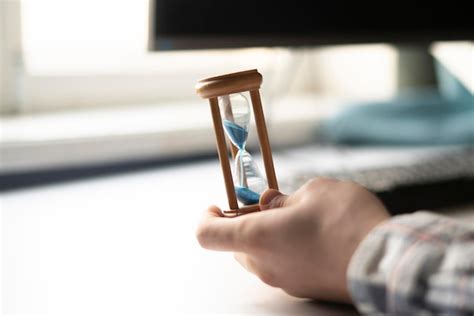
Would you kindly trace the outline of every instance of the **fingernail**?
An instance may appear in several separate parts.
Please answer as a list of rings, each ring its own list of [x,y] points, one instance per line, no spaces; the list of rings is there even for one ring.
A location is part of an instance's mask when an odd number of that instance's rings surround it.
[[[259,203],[261,206],[261,208],[263,208],[271,203],[272,200],[278,196],[283,195],[278,190],[272,189],[268,189],[261,195]]]

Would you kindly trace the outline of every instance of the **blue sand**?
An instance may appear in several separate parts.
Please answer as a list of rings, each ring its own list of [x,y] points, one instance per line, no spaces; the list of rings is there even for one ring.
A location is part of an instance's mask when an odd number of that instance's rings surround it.
[[[223,120],[223,124],[229,136],[238,147],[242,149],[247,139],[248,135],[248,134],[247,130],[246,130],[240,126],[228,120]]]
[[[246,205],[255,204],[259,202],[260,194],[257,193],[245,187],[237,186],[236,185],[235,190],[238,200]]]

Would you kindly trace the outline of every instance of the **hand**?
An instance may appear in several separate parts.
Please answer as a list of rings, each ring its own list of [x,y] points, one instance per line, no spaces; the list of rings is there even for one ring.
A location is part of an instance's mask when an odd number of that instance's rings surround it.
[[[328,179],[318,178],[308,182],[292,195],[286,196],[275,190],[268,190],[261,195],[260,203],[262,211],[233,218],[224,217],[219,209],[213,206],[208,209],[197,231],[197,238],[203,248],[214,250],[235,252],[235,258],[249,271],[255,274],[264,282],[271,286],[278,287],[293,296],[343,302],[352,302],[347,288],[346,271],[352,255],[359,244],[374,226],[390,217],[388,212],[379,200],[371,193],[357,184]]]

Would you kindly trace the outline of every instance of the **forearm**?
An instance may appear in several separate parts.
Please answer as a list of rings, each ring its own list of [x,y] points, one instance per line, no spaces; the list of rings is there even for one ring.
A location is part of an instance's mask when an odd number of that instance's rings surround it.
[[[361,312],[371,314],[377,313],[400,314],[418,314],[423,311],[434,313],[465,314],[474,314],[474,228],[462,224],[447,218],[424,212],[409,215],[397,216],[373,229],[360,245],[351,260],[348,272],[349,288],[354,301]]]

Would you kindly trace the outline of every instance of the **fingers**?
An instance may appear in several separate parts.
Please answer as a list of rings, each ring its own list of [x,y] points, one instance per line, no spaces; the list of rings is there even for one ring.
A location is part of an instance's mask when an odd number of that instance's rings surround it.
[[[259,203],[260,203],[260,207],[262,211],[265,210],[276,208],[280,208],[285,206],[288,198],[288,196],[284,195],[280,192],[278,190],[272,189],[268,189],[261,195]]]
[[[242,217],[228,218],[223,216],[220,209],[215,206],[211,206],[205,213],[199,226],[196,233],[197,238],[201,246],[206,249],[222,251],[237,251],[243,247],[238,241],[238,235],[239,229],[242,224]]]
[[[245,253],[236,252],[234,255],[235,260],[241,264],[247,271],[255,274],[256,270],[255,272],[254,266],[248,256],[249,255],[243,254]]]
[[[205,213],[196,233],[199,242],[203,248],[220,251],[242,251],[246,252],[257,247],[271,238],[264,238],[271,233],[277,226],[279,216],[273,216],[276,214],[269,214],[265,212],[257,212],[237,217],[224,217],[220,209],[215,206],[211,206]],[[260,204],[262,210],[285,207],[289,197],[276,190],[271,189],[264,192],[260,199]]]

